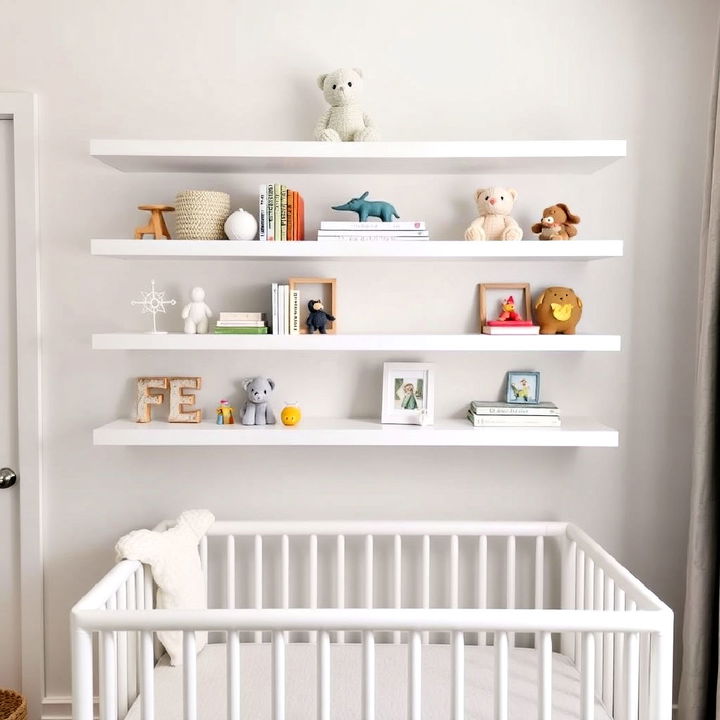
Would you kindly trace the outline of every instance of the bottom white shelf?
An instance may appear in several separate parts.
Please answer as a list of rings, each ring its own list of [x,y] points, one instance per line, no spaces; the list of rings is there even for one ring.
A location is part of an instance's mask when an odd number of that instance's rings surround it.
[[[581,447],[617,447],[619,443],[618,432],[590,418],[576,417],[563,417],[561,428],[539,428],[531,427],[509,428],[473,428],[466,419],[443,419],[428,427],[404,425],[384,425],[375,419],[308,418],[292,428],[281,425],[248,427],[241,425],[219,426],[209,421],[196,424],[172,424],[160,419],[146,424],[125,420],[117,420],[93,430],[93,445],[136,446],[269,446],[285,445],[306,446],[428,446]]]

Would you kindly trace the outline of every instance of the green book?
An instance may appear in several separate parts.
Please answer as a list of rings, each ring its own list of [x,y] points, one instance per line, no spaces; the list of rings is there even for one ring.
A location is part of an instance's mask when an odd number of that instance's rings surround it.
[[[274,236],[276,241],[281,241],[281,209],[282,203],[281,184],[274,184]]]
[[[214,334],[268,334],[268,327],[215,327]]]

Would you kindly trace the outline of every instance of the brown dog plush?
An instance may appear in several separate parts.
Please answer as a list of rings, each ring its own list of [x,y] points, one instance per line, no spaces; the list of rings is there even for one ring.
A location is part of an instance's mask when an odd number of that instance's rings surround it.
[[[558,203],[543,210],[543,216],[540,222],[533,225],[531,229],[533,233],[539,234],[539,240],[568,240],[577,235],[577,228],[574,226],[580,222],[580,217],[571,213],[566,204],[562,203]]]
[[[535,306],[535,315],[536,321],[540,327],[540,334],[575,334],[575,329],[582,316],[582,302],[572,289],[565,287],[549,287],[539,298]]]

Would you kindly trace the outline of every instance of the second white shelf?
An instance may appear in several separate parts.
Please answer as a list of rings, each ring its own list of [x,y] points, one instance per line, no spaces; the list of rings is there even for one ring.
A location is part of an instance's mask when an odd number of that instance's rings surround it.
[[[282,425],[245,427],[241,425],[220,426],[208,421],[197,424],[172,424],[162,420],[141,424],[128,420],[116,420],[93,430],[93,444],[98,445],[124,446],[410,446],[459,447],[617,447],[619,443],[618,431],[589,418],[563,416],[561,428],[474,428],[464,419],[445,419],[427,427],[404,425],[383,425],[378,420],[368,419],[308,418],[295,427],[286,427]]]
[[[92,335],[92,347],[96,350],[240,350],[273,351],[284,350],[307,351],[367,351],[384,352],[447,351],[470,352],[505,351],[618,351],[622,348],[620,335],[595,335],[589,334],[492,336],[480,334],[360,334],[314,335],[189,335],[182,333],[154,334],[148,333],[101,333]]]

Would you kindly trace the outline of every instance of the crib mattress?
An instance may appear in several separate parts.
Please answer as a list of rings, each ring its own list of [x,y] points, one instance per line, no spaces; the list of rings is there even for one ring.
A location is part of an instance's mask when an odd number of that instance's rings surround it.
[[[376,716],[378,720],[400,720],[407,717],[407,649],[406,645],[376,644]],[[271,720],[271,649],[269,644],[242,643],[240,660],[241,720]],[[316,720],[316,647],[306,643],[289,643],[286,649],[286,720]],[[335,720],[361,720],[361,669],[362,647],[358,643],[331,646],[331,717]],[[451,673],[451,654],[449,645],[431,644],[422,647],[422,716],[424,720],[447,720],[450,713]],[[494,648],[485,646],[465,646],[465,717],[469,720],[493,720]],[[223,720],[226,716],[226,649],[224,644],[212,644],[202,650],[198,657],[197,676],[198,720]],[[510,650],[509,693],[509,720],[526,720],[537,717],[537,659],[535,650],[517,648]],[[580,676],[572,663],[565,655],[553,654],[553,720],[578,720],[580,716]],[[156,720],[182,720],[182,667],[172,667],[165,655],[155,667]],[[598,699],[595,708],[595,720],[610,720],[610,715]],[[127,716],[128,720],[140,720],[140,703],[136,700]]]

